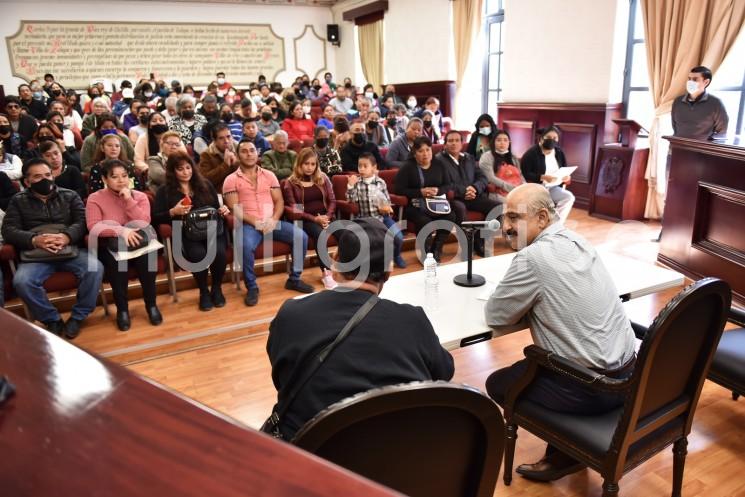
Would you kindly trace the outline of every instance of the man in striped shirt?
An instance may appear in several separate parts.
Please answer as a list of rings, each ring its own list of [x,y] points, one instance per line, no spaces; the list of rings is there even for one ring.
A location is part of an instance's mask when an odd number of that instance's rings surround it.
[[[530,329],[533,340],[539,347],[611,377],[624,378],[632,373],[635,356],[635,336],[623,308],[613,281],[593,247],[579,235],[565,228],[559,220],[550,196],[544,186],[529,183],[515,188],[507,197],[503,229],[513,248],[519,250],[506,274],[485,306],[486,323],[493,328],[512,327],[523,322]],[[590,415],[609,411],[623,404],[623,398],[617,393],[597,393],[563,377],[542,371],[519,397],[558,412]],[[537,463],[518,466],[517,472],[528,478],[540,481],[551,481],[582,469],[582,465],[549,445],[544,458]],[[488,394],[501,404],[510,388],[527,371],[527,361],[523,360],[491,374],[486,383]]]

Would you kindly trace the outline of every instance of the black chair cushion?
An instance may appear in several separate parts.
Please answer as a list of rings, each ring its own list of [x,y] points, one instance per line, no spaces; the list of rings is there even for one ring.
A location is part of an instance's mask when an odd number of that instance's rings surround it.
[[[730,383],[738,384],[745,388],[745,329],[740,328],[733,330],[724,332],[721,338],[710,368],[710,375],[715,382],[720,378],[726,379]]]
[[[600,415],[586,416],[562,413],[548,409],[533,402],[523,400],[517,402],[514,411],[515,415],[530,421],[532,425],[543,431],[557,435],[569,444],[584,453],[599,461],[604,459],[610,447],[612,439],[622,414],[622,407]],[[682,433],[684,425],[684,420],[679,416],[631,445],[627,457],[627,461],[631,461],[648,450],[650,446],[668,443],[676,438],[678,433]],[[540,437],[533,429],[529,430]],[[523,424],[518,419],[518,425]]]

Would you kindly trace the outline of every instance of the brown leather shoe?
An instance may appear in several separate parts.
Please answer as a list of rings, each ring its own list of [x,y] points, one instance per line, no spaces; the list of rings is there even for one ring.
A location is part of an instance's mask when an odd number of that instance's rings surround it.
[[[585,468],[585,465],[569,457],[562,454],[557,455],[553,454],[533,464],[521,464],[516,470],[516,472],[526,478],[534,481],[547,482],[553,481],[561,478],[565,476],[579,471]]]

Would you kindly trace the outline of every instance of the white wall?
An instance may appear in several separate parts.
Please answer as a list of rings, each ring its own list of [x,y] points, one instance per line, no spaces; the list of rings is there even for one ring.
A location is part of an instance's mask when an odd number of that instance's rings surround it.
[[[507,3],[505,13],[505,42],[503,100],[507,102],[559,102],[610,103],[620,101],[620,87],[622,83],[628,4],[628,0],[512,0]]]
[[[77,0],[62,2],[51,0],[36,0],[12,1],[0,3],[0,37],[12,36],[18,31],[20,20],[128,21],[157,22],[189,22],[270,24],[277,35],[284,38],[286,70],[279,74],[278,80],[285,84],[289,83],[300,73],[295,69],[293,38],[300,36],[307,24],[313,25],[317,34],[326,39],[326,25],[332,23],[332,14],[329,8],[316,7],[247,5],[216,3],[204,3],[153,1],[143,2],[110,0],[106,2]],[[5,85],[6,93],[15,93],[15,89],[23,80],[11,76],[6,43],[0,45],[0,84]],[[335,49],[327,43],[327,65],[330,72],[336,73]]]

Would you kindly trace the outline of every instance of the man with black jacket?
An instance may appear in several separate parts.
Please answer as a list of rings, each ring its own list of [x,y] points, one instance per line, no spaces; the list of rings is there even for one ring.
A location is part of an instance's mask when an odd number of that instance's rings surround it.
[[[381,155],[378,146],[374,143],[367,141],[365,125],[362,121],[354,121],[350,127],[350,132],[352,137],[343,147],[340,152],[343,171],[352,172],[356,173],[360,155],[364,153],[371,153],[375,158],[377,162],[379,170],[387,169],[387,164]]]
[[[26,112],[27,114],[40,121],[45,120],[48,112],[47,106],[43,100],[38,100],[33,98],[33,93],[30,86],[24,83],[18,86],[19,99],[22,107]]]
[[[15,275],[13,283],[16,291],[28,307],[33,317],[44,323],[48,330],[56,334],[62,334],[71,339],[79,335],[81,322],[94,310],[103,275],[103,267],[95,257],[88,257],[87,251],[75,247],[83,242],[86,230],[85,207],[78,194],[73,191],[55,186],[50,165],[43,159],[31,159],[22,167],[23,179],[27,189],[11,197],[2,226],[2,234],[5,243],[12,244],[19,252],[38,248],[49,253],[50,259],[68,246],[72,246],[77,255],[66,259],[34,262],[21,262]],[[50,303],[43,285],[54,272],[72,272],[78,279],[77,301],[67,322],[63,322],[56,308]],[[56,225],[56,230],[49,226],[44,225]]]
[[[462,148],[462,137],[458,131],[452,130],[445,135],[445,145],[442,151],[435,156],[434,160],[440,162],[448,172],[454,197],[451,201],[459,224],[466,219],[466,210],[479,212],[490,218],[495,218],[501,215],[502,208],[500,203],[489,198],[487,190],[488,181],[471,154],[461,152]],[[475,237],[474,244],[474,249],[477,254],[484,256],[484,242],[480,235]]]

